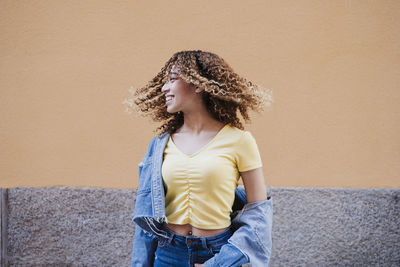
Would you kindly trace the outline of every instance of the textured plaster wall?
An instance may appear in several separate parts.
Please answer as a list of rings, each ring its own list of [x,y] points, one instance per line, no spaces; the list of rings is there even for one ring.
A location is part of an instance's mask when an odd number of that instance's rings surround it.
[[[273,229],[273,244],[270,266],[400,266],[400,189],[285,188],[281,187],[267,187],[274,204]],[[129,266],[134,230],[132,219],[136,191],[125,189],[80,188],[68,187],[34,188],[21,187],[9,189],[8,250],[10,265],[16,266]]]

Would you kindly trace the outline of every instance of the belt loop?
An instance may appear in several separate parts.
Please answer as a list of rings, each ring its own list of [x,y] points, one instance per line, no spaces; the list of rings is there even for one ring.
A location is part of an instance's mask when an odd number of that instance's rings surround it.
[[[168,244],[171,244],[172,241],[174,236],[175,236],[175,233],[174,233],[170,231],[169,232]]]
[[[165,244],[171,244],[172,241],[174,236],[175,236],[175,233],[171,231],[167,228],[165,224],[163,224],[162,229],[163,227],[163,231],[164,229],[167,235],[167,237],[161,237],[162,243]]]
[[[202,244],[203,248],[207,249],[209,252],[210,253],[212,254],[212,251],[210,247],[208,247],[208,246],[207,242],[208,244],[206,237],[200,237]]]

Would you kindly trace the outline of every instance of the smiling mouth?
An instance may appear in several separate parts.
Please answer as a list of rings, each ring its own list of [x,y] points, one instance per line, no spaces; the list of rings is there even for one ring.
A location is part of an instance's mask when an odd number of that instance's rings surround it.
[[[167,97],[166,98],[166,103],[168,103],[172,101],[174,97],[173,96],[169,96]]]

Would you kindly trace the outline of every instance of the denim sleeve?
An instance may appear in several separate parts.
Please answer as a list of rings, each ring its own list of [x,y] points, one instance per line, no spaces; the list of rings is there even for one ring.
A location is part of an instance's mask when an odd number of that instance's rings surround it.
[[[149,233],[145,233],[143,229],[140,226],[136,225],[135,230],[133,244],[132,256],[131,261],[131,267],[152,267],[154,261],[155,251],[157,247],[158,241],[154,236]]]
[[[245,263],[249,263],[253,266],[268,266],[271,253],[272,241],[272,218],[273,214],[272,205],[272,198],[270,197],[266,200],[247,203],[239,213],[232,221],[232,225],[237,229],[233,234],[228,241],[228,243],[222,246],[220,252],[218,253],[212,258],[205,262],[205,267],[217,266],[221,267],[238,266]]]

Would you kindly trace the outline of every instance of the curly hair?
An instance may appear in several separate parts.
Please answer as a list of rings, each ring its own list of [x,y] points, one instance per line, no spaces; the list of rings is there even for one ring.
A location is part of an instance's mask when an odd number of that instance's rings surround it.
[[[203,88],[202,94],[202,98],[207,109],[213,118],[225,124],[229,124],[243,130],[244,128],[240,120],[237,115],[238,110],[246,123],[250,121],[248,113],[249,109],[260,112],[273,101],[271,89],[266,90],[240,76],[226,63],[224,59],[213,53],[199,50],[190,50],[177,52],[168,60],[157,75],[143,87],[131,92],[132,96],[130,103],[138,114],[144,116],[150,116],[153,120],[163,122],[155,131],[160,135],[166,132],[173,133],[183,125],[184,120],[182,112],[168,113],[166,108],[165,93],[160,90],[170,77],[170,71],[175,64],[179,71],[179,77],[188,83],[194,84],[196,87]]]

